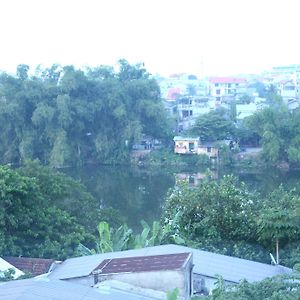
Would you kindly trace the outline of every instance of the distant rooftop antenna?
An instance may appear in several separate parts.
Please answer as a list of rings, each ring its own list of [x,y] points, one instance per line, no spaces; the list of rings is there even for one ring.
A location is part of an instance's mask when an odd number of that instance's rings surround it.
[[[200,74],[201,79],[205,78],[204,77],[204,59],[202,55],[201,58],[201,62],[200,69],[201,67]]]
[[[273,255],[270,253],[271,261],[274,265],[277,265],[278,264],[275,259]]]

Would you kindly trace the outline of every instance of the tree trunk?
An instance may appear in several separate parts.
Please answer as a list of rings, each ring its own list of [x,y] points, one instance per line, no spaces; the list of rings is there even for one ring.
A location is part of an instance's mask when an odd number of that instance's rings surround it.
[[[279,264],[279,240],[277,237],[276,242],[276,263]]]

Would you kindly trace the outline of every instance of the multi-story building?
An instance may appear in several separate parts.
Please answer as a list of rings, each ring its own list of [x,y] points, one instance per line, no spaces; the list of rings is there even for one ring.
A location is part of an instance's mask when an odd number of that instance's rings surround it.
[[[246,78],[232,77],[213,77],[209,78],[209,95],[215,99],[213,100],[220,101],[221,101],[225,99],[234,98],[238,95],[241,94],[246,93],[246,90],[247,82]]]

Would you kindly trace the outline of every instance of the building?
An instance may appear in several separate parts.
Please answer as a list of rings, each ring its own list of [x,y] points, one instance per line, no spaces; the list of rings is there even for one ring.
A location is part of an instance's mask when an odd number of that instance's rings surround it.
[[[166,254],[162,255],[142,256],[125,257],[108,259],[103,260],[92,272],[94,279],[94,284],[108,280],[115,280],[137,286],[143,288],[166,292],[171,291],[177,288],[180,290],[179,297],[183,299],[189,299],[192,294],[192,271],[193,265],[191,252],[186,253]]]
[[[178,154],[199,154],[197,155],[203,154],[207,155],[210,158],[218,158],[219,156],[219,152],[218,148],[214,147],[212,143],[206,143],[204,144],[200,142],[200,138],[198,137],[195,138],[191,137],[187,137],[175,136],[173,140],[174,140],[174,152]]]
[[[246,88],[247,82],[246,78],[232,77],[212,77],[210,78],[209,79],[209,95],[215,99],[217,101],[222,101],[230,99],[232,99],[236,96],[240,94],[246,93]]]
[[[13,269],[15,273],[13,274],[13,278],[15,279],[22,275],[24,275],[24,271],[23,273],[22,270],[18,269],[18,268],[7,261],[0,257],[0,277],[4,277],[5,275],[4,271],[5,272],[11,269]]]
[[[97,269],[104,260],[108,261],[117,258],[144,257],[164,255],[188,253],[192,253],[192,260],[194,265],[192,277],[193,283],[193,290],[195,294],[208,293],[214,288],[214,284],[218,279],[218,275],[222,276],[226,284],[236,284],[244,279],[250,282],[260,281],[266,278],[281,274],[287,274],[292,272],[291,269],[278,265],[271,265],[219,254],[177,245],[170,244],[139,249],[128,250],[119,252],[105,253],[68,259],[62,263],[48,275],[49,280],[61,280],[79,284],[80,285],[90,286],[94,284],[94,280],[93,271]],[[109,285],[109,279],[103,282]],[[170,274],[170,282],[172,278],[173,271]]]
[[[279,92],[279,93],[281,96],[284,102],[284,103],[289,104],[287,103],[295,100],[299,100],[299,88],[295,83],[293,80],[282,80],[277,84]]]
[[[18,257],[3,257],[3,259],[9,263],[23,272],[30,275],[35,276],[50,272],[55,266],[57,262],[55,260],[51,259],[36,258]]]

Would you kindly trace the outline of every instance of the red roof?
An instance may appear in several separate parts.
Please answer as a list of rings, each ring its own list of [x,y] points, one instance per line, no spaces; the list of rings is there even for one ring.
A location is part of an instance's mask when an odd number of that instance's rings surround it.
[[[22,271],[26,273],[30,273],[31,275],[35,276],[49,272],[51,266],[54,262],[54,260],[52,259],[32,258],[20,257],[3,257],[3,259],[15,267]]]
[[[175,97],[181,94],[181,89],[179,88],[171,88],[168,90],[167,99],[170,99],[174,100],[177,98]]]
[[[183,267],[191,254],[189,253],[181,253],[177,254],[173,254],[161,255],[149,256],[131,257],[110,259],[106,259],[101,262],[99,266],[95,268],[93,272],[104,274],[118,273],[133,272],[161,271],[162,270],[177,270]]]
[[[246,83],[247,81],[247,79],[246,78],[234,77],[213,77],[209,78],[209,80],[211,83]]]

